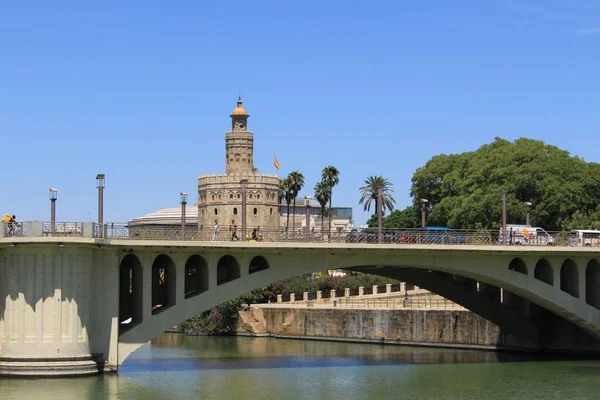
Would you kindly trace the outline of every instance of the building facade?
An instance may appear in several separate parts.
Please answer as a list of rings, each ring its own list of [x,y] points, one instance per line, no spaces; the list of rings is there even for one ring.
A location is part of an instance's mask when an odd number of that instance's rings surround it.
[[[253,163],[254,138],[252,132],[248,130],[247,124],[249,115],[244,108],[240,97],[231,115],[232,130],[225,133],[225,173],[216,175],[201,175],[198,180],[198,230],[213,229],[217,223],[223,230],[236,224],[238,228],[242,226],[243,203],[245,194],[245,209],[246,225],[249,230],[255,228],[266,229],[279,227],[279,211],[278,207],[279,177],[275,175],[259,174]]]

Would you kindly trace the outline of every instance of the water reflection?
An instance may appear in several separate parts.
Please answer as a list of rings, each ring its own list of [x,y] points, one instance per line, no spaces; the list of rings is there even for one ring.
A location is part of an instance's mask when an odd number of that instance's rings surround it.
[[[477,351],[406,347],[389,345],[235,337],[225,338],[203,337],[189,337],[177,334],[164,334],[133,354],[121,369],[120,374],[86,378],[42,380],[0,379],[0,399],[145,399],[276,399],[301,398],[388,399],[392,398],[445,399],[535,399],[594,398],[600,387],[600,363],[596,361],[549,361],[534,355],[498,353]]]

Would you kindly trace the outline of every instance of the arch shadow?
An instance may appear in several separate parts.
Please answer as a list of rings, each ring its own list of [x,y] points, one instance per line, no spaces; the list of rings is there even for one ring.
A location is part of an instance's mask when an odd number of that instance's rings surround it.
[[[560,272],[560,289],[574,297],[579,298],[579,275],[577,266],[575,262],[570,259],[566,259],[562,264]]]
[[[534,278],[543,282],[551,286],[554,286],[554,272],[553,268],[547,260],[542,257],[536,264],[534,271]]]
[[[171,258],[164,254],[160,254],[155,259],[152,266],[152,291],[151,302],[152,314],[156,314],[176,304],[176,270],[175,265]]]
[[[138,257],[132,254],[128,254],[122,260],[119,267],[119,330],[121,331],[129,329],[143,321],[143,270],[141,262]]]
[[[217,286],[222,285],[237,279],[241,276],[240,266],[236,258],[230,255],[225,255],[219,259],[217,266]]]
[[[586,270],[586,303],[597,309],[600,309],[600,264],[595,260],[590,260],[587,265]]]
[[[260,271],[265,270],[270,268],[268,261],[262,256],[254,256],[250,262],[249,267],[249,271],[248,269],[249,274],[252,274]]]
[[[522,259],[518,258],[513,258],[515,259],[512,259],[509,265],[509,269],[516,272],[526,275],[527,275],[527,267],[525,263]]]
[[[209,278],[208,265],[205,259],[199,255],[191,255],[185,263],[184,294],[185,298],[193,297],[208,290],[209,288]]]

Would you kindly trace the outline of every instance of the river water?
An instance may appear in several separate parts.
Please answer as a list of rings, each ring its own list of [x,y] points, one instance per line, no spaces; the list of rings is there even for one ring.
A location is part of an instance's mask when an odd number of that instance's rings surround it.
[[[261,399],[265,400],[300,399],[376,400],[381,399],[593,399],[600,398],[600,360],[560,360],[543,358],[530,355],[371,344],[236,337],[192,337],[168,333],[160,336],[134,353],[121,368],[118,375],[108,375],[85,378],[43,379],[0,379],[0,399],[145,399]]]

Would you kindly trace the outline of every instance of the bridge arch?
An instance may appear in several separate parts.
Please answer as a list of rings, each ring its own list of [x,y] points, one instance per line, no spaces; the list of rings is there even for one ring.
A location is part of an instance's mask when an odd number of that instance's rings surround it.
[[[566,259],[562,264],[560,272],[560,289],[574,297],[579,298],[579,276],[577,264],[571,259]]]
[[[586,269],[586,303],[592,306],[597,309],[600,309],[600,265],[597,260],[593,259],[588,262]]]
[[[507,267],[513,259],[523,257],[523,250],[507,249],[496,247],[482,251],[456,246],[451,250],[446,245],[442,248],[411,246],[397,246],[379,249],[369,245],[325,244],[294,244],[295,247],[252,243],[223,247],[220,254],[210,258],[211,263],[217,261],[217,274],[211,281],[225,286],[210,285],[209,290],[151,319],[119,336],[119,347],[118,358],[119,365],[137,348],[170,327],[221,303],[273,282],[325,269],[355,269],[370,265],[368,273],[385,276],[385,271],[402,270],[403,280],[426,288],[470,309],[516,335],[531,338],[531,343],[548,331],[530,316],[543,309],[568,321],[594,335],[596,339],[600,338],[600,310],[586,303],[585,299],[577,300],[560,288],[567,282],[566,276],[572,280],[570,287],[579,285],[579,275],[575,261],[564,258],[563,253],[553,249],[527,249],[531,253],[537,252],[545,257],[526,265],[530,272],[533,267],[535,277],[511,271]],[[248,252],[252,256],[259,255],[268,260],[269,268],[261,273],[248,274],[250,267]],[[241,280],[238,260],[244,260],[244,267],[249,267]],[[552,267],[549,260],[561,271],[552,281]],[[505,295],[515,295],[507,302],[500,298],[501,287]],[[436,275],[440,278],[432,279],[429,275]],[[542,325],[548,320],[540,319]],[[532,260],[528,257],[521,260]]]
[[[220,258],[217,265],[217,285],[222,285],[240,278],[241,275],[240,266],[236,258],[230,255],[225,255]]]
[[[509,265],[509,269],[516,272],[526,275],[527,275],[527,267],[524,261],[520,258],[513,258],[510,263]]]
[[[152,314],[156,314],[176,304],[176,267],[172,259],[165,254],[159,254],[154,260],[152,266],[152,276],[151,274],[152,289],[151,302]]]
[[[553,287],[554,283],[554,271],[550,263],[544,258],[540,258],[537,262],[535,266],[534,273],[534,278],[547,284]]]
[[[248,273],[251,274],[268,269],[270,268],[269,264],[265,257],[261,256],[256,256],[251,259],[251,260],[249,264]]]
[[[130,328],[142,322],[143,318],[143,270],[141,262],[138,257],[132,254],[127,254],[121,261],[119,268],[119,322],[121,330]]]
[[[184,280],[184,295],[186,299],[195,296],[208,290],[208,281],[209,275],[208,268],[208,264],[204,258],[198,254],[194,254],[187,259],[184,270],[185,277]]]

